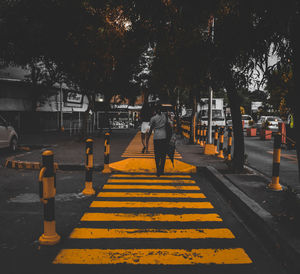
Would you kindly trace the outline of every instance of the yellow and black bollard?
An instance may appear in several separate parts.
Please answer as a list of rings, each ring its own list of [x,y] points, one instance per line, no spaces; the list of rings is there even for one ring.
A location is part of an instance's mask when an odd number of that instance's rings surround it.
[[[83,191],[81,192],[85,195],[94,195],[95,193],[95,191],[93,187],[92,177],[93,175],[93,140],[91,139],[87,139],[86,142],[86,162],[85,166],[86,174],[85,183],[85,187]]]
[[[198,123],[197,126],[197,139],[196,137],[197,141],[198,142],[196,143],[200,145],[200,140],[201,136],[200,138],[201,127],[202,129],[201,123]]]
[[[229,127],[228,130],[228,136],[227,151],[227,160],[231,161],[232,159],[231,155],[232,139],[232,127]]]
[[[223,149],[224,137],[224,128],[223,126],[220,130],[219,145],[219,153],[217,157],[223,159],[224,159]]]
[[[49,150],[45,150],[42,155],[42,167],[39,174],[39,193],[41,202],[44,204],[44,232],[39,238],[39,243],[43,245],[53,245],[57,244],[60,240],[60,236],[56,233],[55,210],[56,181],[55,175],[54,158],[53,152]]]
[[[214,140],[215,154],[218,154],[218,146],[217,148],[218,142],[218,128],[216,125],[214,133]]]
[[[208,126],[204,125],[203,134],[203,146],[205,146],[207,138],[207,127]]]
[[[202,147],[204,147],[204,126],[200,125],[200,135],[199,139],[200,139],[199,145]]]
[[[274,137],[273,159],[272,181],[268,186],[268,189],[276,191],[280,191],[283,190],[283,189],[279,182],[279,174],[280,164],[281,146],[281,134],[277,133]]]
[[[193,135],[193,144],[196,144],[196,129],[197,125],[196,120],[196,116],[195,114],[192,122],[193,123],[192,126],[193,132],[191,132]]]
[[[104,167],[102,173],[111,173],[111,170],[109,166],[109,162],[110,148],[110,133],[106,133],[105,135],[104,150]]]

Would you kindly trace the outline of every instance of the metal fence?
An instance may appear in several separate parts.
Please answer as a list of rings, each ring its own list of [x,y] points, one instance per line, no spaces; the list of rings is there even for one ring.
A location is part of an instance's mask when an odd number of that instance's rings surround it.
[[[134,122],[130,112],[126,111],[98,111],[97,114],[96,122],[97,126],[97,130],[106,129],[120,129],[133,128],[134,126]]]

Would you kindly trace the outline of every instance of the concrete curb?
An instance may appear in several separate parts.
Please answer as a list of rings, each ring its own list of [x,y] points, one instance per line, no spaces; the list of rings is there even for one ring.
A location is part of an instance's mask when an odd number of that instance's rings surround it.
[[[41,163],[39,162],[22,161],[14,160],[7,159],[4,167],[6,168],[19,169],[38,170],[42,169],[41,168]],[[77,164],[65,163],[63,164],[55,163],[57,167],[58,170],[67,171],[85,170],[85,165],[83,164]],[[103,170],[103,165],[97,165],[99,166],[94,166],[94,171],[99,171]]]
[[[212,166],[204,167],[197,169],[204,171],[212,180],[215,187],[225,195],[225,197],[231,201],[233,206],[240,212],[243,219],[253,230],[257,235],[267,246],[270,250],[281,262],[289,267],[289,273],[300,273],[300,241],[296,239],[292,239],[287,237],[281,232],[278,224],[270,213],[264,209],[256,202],[250,198],[243,192],[236,187],[233,183],[226,178]]]

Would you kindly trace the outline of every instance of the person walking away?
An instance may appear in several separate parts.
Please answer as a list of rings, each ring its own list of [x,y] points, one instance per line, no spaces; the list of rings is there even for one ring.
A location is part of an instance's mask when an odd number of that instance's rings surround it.
[[[150,128],[150,124],[149,126],[150,120],[150,119],[152,116],[152,111],[148,102],[145,102],[142,107],[140,115],[141,123],[141,139],[143,147],[142,152],[143,153],[148,153],[148,144],[149,140],[148,135]]]
[[[154,135],[153,139],[154,145],[154,150],[156,166],[157,175],[158,177],[163,174],[164,174],[164,168],[166,159],[166,155],[168,146],[167,138],[166,125],[168,121],[167,116],[161,112],[161,106],[159,103],[155,108],[155,114],[150,120],[150,130],[148,135],[148,139],[151,135],[153,130],[154,130]]]

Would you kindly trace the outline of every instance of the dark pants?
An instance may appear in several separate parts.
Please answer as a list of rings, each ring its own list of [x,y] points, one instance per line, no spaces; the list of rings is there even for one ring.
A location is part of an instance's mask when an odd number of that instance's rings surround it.
[[[154,149],[156,166],[157,174],[158,176],[164,173],[164,169],[166,158],[167,148],[168,146],[167,139],[161,139],[157,140],[154,140]]]

